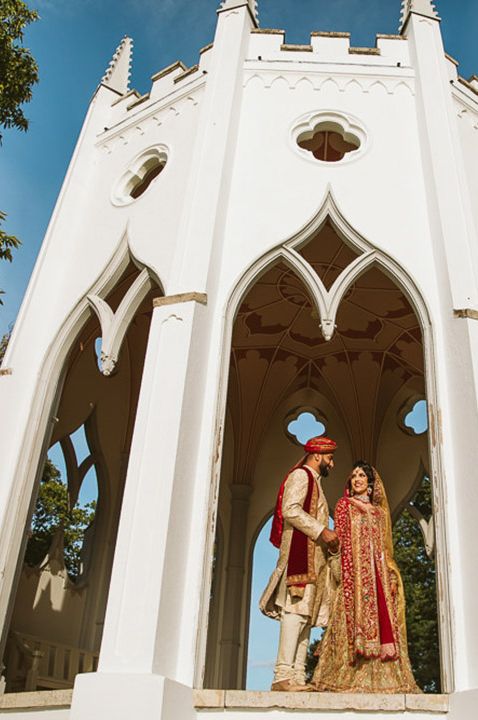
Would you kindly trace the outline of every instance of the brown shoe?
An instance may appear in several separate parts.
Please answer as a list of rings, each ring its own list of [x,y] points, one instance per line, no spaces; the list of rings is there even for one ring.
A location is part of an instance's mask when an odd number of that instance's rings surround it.
[[[300,685],[289,679],[279,681],[273,682],[271,686],[271,691],[290,692],[310,692],[312,689],[310,685]]]
[[[277,681],[273,682],[271,686],[271,691],[280,691],[285,692],[289,691],[290,684],[290,680],[288,679],[284,679],[286,680]]]

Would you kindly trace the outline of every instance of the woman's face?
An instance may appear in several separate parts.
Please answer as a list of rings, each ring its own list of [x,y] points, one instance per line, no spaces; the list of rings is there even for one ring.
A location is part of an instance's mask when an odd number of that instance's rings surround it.
[[[352,490],[354,494],[363,494],[367,492],[368,486],[368,479],[366,474],[362,468],[357,467],[353,469],[351,477],[351,484]]]

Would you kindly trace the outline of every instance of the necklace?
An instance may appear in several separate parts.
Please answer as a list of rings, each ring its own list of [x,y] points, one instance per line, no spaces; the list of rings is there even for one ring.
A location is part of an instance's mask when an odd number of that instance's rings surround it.
[[[370,503],[370,499],[369,495],[365,493],[366,494],[358,495],[354,495],[353,497],[362,502],[366,503]]]

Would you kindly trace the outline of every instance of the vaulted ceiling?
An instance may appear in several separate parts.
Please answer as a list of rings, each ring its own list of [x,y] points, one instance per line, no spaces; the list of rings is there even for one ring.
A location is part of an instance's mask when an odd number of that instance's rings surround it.
[[[236,482],[244,482],[251,475],[260,441],[278,405],[296,390],[309,388],[317,390],[335,406],[347,430],[354,456],[375,459],[378,435],[387,409],[399,389],[406,385],[415,393],[424,393],[422,336],[418,320],[404,293],[378,268],[373,267],[357,279],[342,300],[337,317],[337,330],[328,343],[322,336],[316,311],[299,277],[281,261],[266,272],[244,298],[235,321],[232,344],[228,404],[234,430],[235,457],[234,461]],[[328,288],[358,254],[340,238],[331,224],[327,223],[300,251]]]

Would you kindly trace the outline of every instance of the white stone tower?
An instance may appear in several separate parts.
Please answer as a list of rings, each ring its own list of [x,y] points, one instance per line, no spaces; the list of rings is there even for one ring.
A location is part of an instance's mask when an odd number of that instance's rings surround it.
[[[255,0],[225,0],[219,8],[214,43],[200,51],[199,64],[187,69],[179,62],[153,75],[150,93],[141,97],[128,86],[132,41],[123,39],[92,100],[1,369],[0,600],[7,683],[14,689],[56,689],[56,694],[0,696],[0,710],[20,719],[41,715],[60,720],[188,720],[228,715],[235,720],[260,718],[271,707],[271,718],[307,718],[312,707],[328,720],[343,708],[396,718],[413,713],[416,720],[446,710],[452,720],[472,720],[478,703],[477,524],[478,406],[478,80],[459,78],[455,61],[444,53],[437,8],[430,0],[402,0],[400,35],[378,35],[375,48],[351,48],[348,33],[312,32],[309,45],[286,45],[284,31],[259,28]],[[431,521],[419,518],[436,557],[442,696],[331,699],[317,694],[307,701],[244,693],[252,549],[256,536],[272,509],[278,481],[300,453],[286,427],[303,410],[310,410],[340,444],[336,476],[343,479],[354,457],[365,456],[380,467],[395,514],[408,503],[425,471],[432,479],[434,507]],[[87,468],[96,466],[100,498],[79,583],[70,584],[61,563],[61,532],[40,567],[26,571],[21,563],[47,449],[58,441],[64,450],[70,503],[74,506]],[[427,399],[429,432],[418,436],[408,431],[402,419],[419,399]],[[90,455],[79,463],[71,449],[71,433],[84,425]],[[329,489],[331,505],[341,492],[341,480]],[[98,338],[102,338],[99,367],[93,349]]]

